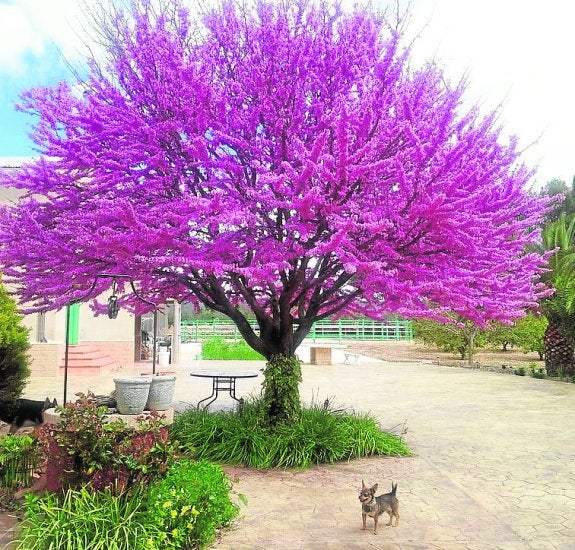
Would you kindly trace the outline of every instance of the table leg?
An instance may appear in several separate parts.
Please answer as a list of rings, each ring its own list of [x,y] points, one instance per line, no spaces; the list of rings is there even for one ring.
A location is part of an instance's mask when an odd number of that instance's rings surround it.
[[[241,398],[237,398],[235,393],[236,387],[236,378],[231,378],[230,381],[229,395],[241,405],[243,405],[244,401],[244,399],[240,397]]]
[[[216,379],[215,377],[212,381],[212,391],[211,395],[199,401],[197,405],[197,410],[199,410],[202,403],[207,402],[204,406],[204,410],[206,410],[209,405],[214,402],[217,398],[218,391],[217,390],[217,386]]]
[[[203,408],[205,410],[214,402],[217,400],[220,391],[228,391],[230,397],[242,405],[244,402],[243,398],[238,398],[236,395],[236,377],[214,377],[211,395],[198,402],[197,409],[199,410],[201,405],[204,403]]]

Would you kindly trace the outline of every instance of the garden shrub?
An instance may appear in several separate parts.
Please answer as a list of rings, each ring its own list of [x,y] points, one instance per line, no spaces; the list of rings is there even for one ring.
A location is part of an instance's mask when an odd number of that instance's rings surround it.
[[[166,476],[151,485],[148,496],[148,507],[156,521],[157,528],[166,535],[166,548],[182,548],[195,542],[202,548],[215,539],[219,527],[228,524],[237,514],[238,510],[229,497],[231,486],[221,467],[206,461],[193,462],[185,460],[171,466]]]
[[[146,482],[165,473],[175,458],[176,446],[169,440],[168,431],[162,416],[154,412],[138,418],[138,425],[134,428],[128,427],[123,421],[105,422],[107,410],[105,406],[98,407],[91,394],[79,394],[79,400],[59,408],[60,419],[56,425],[43,425],[38,433],[42,453],[46,461],[46,489],[56,491],[63,487],[76,486],[90,481],[95,489],[113,488],[119,493],[138,482]]]
[[[7,434],[4,436],[0,437],[0,486],[5,489],[12,491],[18,488],[28,486],[32,481],[34,472],[39,463],[39,455],[37,441],[29,435],[17,434]]]
[[[213,337],[203,342],[202,347],[202,353],[203,359],[220,360],[264,360],[263,356],[251,348],[244,340],[232,341],[228,341],[221,337]]]
[[[218,529],[231,521],[237,514],[238,509],[230,500],[230,484],[221,467],[203,461],[199,462],[183,461],[172,465],[164,477],[159,477],[149,485],[138,483],[129,490],[119,494],[108,488],[98,491],[87,485],[79,488],[68,488],[61,497],[53,492],[41,497],[26,495],[24,518],[17,543],[16,550],[160,550],[204,547],[215,539]]]
[[[0,403],[5,413],[9,414],[13,413],[17,406],[17,401],[20,397],[30,373],[29,368],[29,359],[27,352],[29,348],[28,329],[21,324],[23,317],[17,313],[17,307],[15,302],[8,294],[0,282]]]

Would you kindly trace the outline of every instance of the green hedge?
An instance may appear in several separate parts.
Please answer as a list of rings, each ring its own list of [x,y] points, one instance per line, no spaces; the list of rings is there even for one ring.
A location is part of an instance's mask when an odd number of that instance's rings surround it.
[[[202,346],[202,354],[204,359],[225,360],[264,360],[264,357],[251,348],[243,340],[237,341],[229,342],[219,337],[214,337],[204,342]]]

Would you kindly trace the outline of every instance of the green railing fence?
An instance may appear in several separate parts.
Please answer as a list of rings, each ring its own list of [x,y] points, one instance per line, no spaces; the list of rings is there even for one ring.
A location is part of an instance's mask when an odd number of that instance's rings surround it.
[[[413,339],[413,329],[411,320],[399,319],[392,319],[385,321],[375,321],[367,319],[341,319],[336,321],[326,320],[316,322],[307,337],[314,340],[326,339],[333,340],[373,340],[396,341]],[[214,336],[220,336],[227,339],[242,339],[236,326],[232,321],[220,319],[206,320],[193,319],[195,320],[183,320],[181,326],[181,337],[183,342],[204,340]],[[257,330],[257,322],[251,321],[252,327]]]

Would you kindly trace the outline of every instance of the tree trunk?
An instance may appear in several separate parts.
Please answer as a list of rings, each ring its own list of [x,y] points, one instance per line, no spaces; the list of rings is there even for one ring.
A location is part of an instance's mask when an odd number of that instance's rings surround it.
[[[574,365],[575,361],[573,344],[567,337],[563,331],[560,322],[555,319],[549,319],[549,323],[544,336],[545,360],[545,364],[548,376],[557,377],[570,376],[574,374],[575,370]]]
[[[467,361],[469,366],[473,366],[474,352],[475,352],[474,341],[477,329],[473,329],[466,335],[467,341],[467,349],[468,347],[467,354]]]
[[[295,332],[290,318],[284,318],[279,322],[271,318],[258,318],[259,330],[259,336],[253,332],[248,323],[243,322],[243,315],[240,321],[233,319],[247,342],[252,348],[264,355],[268,361],[264,370],[263,397],[265,421],[269,426],[274,426],[284,423],[292,423],[299,419],[301,408],[299,389],[299,385],[302,379],[300,362],[295,355],[295,350],[308,332],[311,326],[301,324]]]
[[[261,308],[245,288],[241,279],[235,278],[239,291],[244,295],[256,319],[259,330],[255,330],[241,311],[230,303],[215,277],[211,282],[210,300],[203,302],[206,306],[227,315],[236,325],[241,335],[250,347],[264,356],[268,361],[264,370],[263,397],[265,422],[270,426],[298,421],[300,415],[301,407],[299,391],[299,385],[302,379],[300,362],[295,355],[295,351],[309,332],[313,323],[311,319],[297,320],[297,326],[290,312],[292,292],[286,292],[271,303],[271,312]]]
[[[264,398],[263,396],[264,410],[267,424],[271,426],[295,422],[299,419],[301,408],[299,389],[299,385],[302,379],[300,360],[294,355],[290,356],[275,354],[268,361],[264,370],[265,379],[263,384]]]

